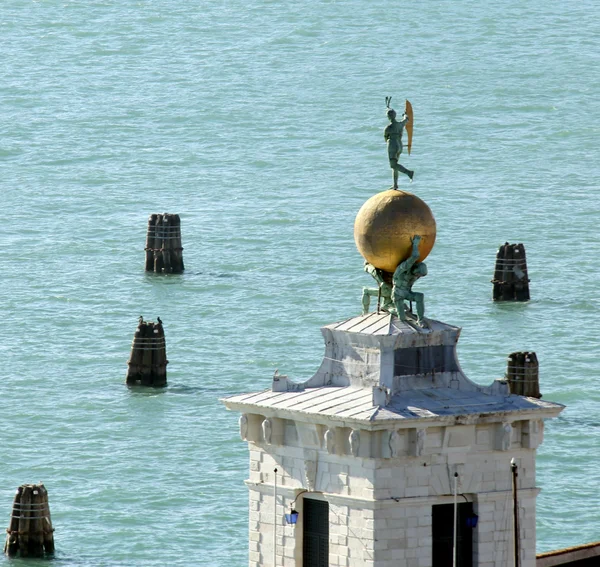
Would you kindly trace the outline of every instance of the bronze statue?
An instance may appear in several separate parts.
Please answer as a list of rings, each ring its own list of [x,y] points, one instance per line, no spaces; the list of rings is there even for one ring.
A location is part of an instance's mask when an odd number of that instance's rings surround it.
[[[386,311],[397,315],[401,321],[407,321],[409,317],[413,319],[415,318],[405,305],[405,301],[416,302],[416,323],[423,328],[427,326],[424,316],[424,293],[411,291],[413,284],[420,278],[428,274],[426,263],[418,261],[419,255],[419,246],[422,236],[416,235],[411,238],[412,246],[412,252],[410,257],[399,264],[392,275],[392,285],[386,282],[383,270],[376,268],[365,260],[364,270],[372,276],[378,284],[378,288],[370,288],[364,287],[362,298],[363,315],[368,313],[370,305],[370,297],[378,296],[378,310]]]
[[[378,297],[378,310],[389,311],[394,311],[394,303],[392,299],[392,286],[384,280],[383,271],[377,268],[365,260],[364,267],[364,271],[368,273],[374,278],[378,285],[378,288],[371,288],[363,287],[362,303],[363,311],[362,310],[363,316],[369,312],[370,302],[370,298],[373,296]]]
[[[418,261],[419,255],[419,244],[421,240],[421,236],[415,235],[412,239],[413,248],[411,256],[399,264],[393,275],[393,280],[392,297],[395,307],[396,313],[401,321],[407,321],[407,316],[404,301],[415,301],[417,312],[417,323],[421,326],[425,326],[424,317],[424,294],[419,292],[412,292],[412,285],[420,278],[427,275],[427,267],[425,263]]]
[[[399,172],[406,174],[412,183],[414,175],[414,171],[408,169],[401,165],[398,161],[403,149],[402,138],[405,125],[409,122],[410,119],[406,111],[399,122],[396,118],[397,116],[396,111],[389,106],[392,97],[386,97],[387,112],[387,116],[391,123],[384,129],[384,137],[387,143],[388,149],[388,154],[390,165],[393,171],[393,187],[390,189],[398,189],[398,182]]]

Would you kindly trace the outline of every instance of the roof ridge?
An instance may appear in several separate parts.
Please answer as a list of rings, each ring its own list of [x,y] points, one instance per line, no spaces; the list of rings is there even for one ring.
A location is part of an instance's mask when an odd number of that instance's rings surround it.
[[[377,416],[380,411],[381,407],[379,406],[374,406],[373,413],[369,416],[368,420],[371,421],[375,421],[375,420]]]

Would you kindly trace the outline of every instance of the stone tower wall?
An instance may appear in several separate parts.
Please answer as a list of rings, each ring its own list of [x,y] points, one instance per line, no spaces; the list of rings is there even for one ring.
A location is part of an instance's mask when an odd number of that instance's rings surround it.
[[[492,423],[360,432],[359,448],[346,442],[352,429],[271,419],[267,430],[262,428],[263,416],[252,416],[247,434],[250,450],[250,474],[247,483],[250,491],[249,564],[253,567],[273,565],[273,478],[277,467],[277,565],[302,566],[303,497],[326,499],[329,503],[329,565],[385,567],[429,567],[432,560],[432,505],[453,503],[454,474],[458,473],[459,502],[470,501],[479,520],[473,539],[475,565],[482,567],[504,567],[512,556],[512,501],[510,460],[514,457],[518,468],[522,554],[522,567],[535,567],[535,448],[541,440],[541,426],[532,422]],[[294,501],[300,519],[295,526],[285,524],[284,516]],[[270,444],[264,438],[265,430],[270,436]]]

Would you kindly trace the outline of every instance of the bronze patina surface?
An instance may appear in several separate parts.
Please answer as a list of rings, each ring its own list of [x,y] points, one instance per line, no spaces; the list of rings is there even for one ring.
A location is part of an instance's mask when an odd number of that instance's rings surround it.
[[[406,168],[398,162],[403,149],[402,139],[403,133],[406,127],[408,139],[408,153],[410,154],[412,143],[412,129],[413,112],[411,103],[407,100],[406,103],[406,109],[400,120],[397,120],[397,114],[395,110],[390,107],[391,97],[386,97],[387,116],[390,123],[384,130],[384,137],[388,146],[388,154],[390,166],[393,171],[393,184],[392,189],[398,189],[398,182],[399,172],[407,175],[412,183],[414,175],[414,171]]]

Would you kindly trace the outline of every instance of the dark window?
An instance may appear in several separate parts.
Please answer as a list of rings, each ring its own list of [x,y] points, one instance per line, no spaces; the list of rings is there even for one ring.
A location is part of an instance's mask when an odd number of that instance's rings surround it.
[[[436,505],[432,507],[433,567],[453,567],[453,541],[454,507],[453,503],[445,505]],[[461,567],[472,567],[473,546],[472,542],[473,528],[468,526],[468,518],[473,516],[472,503],[459,503],[457,517],[457,565]]]
[[[394,376],[401,376],[447,372],[456,372],[458,369],[455,359],[454,347],[450,345],[439,345],[437,346],[419,347],[405,348],[397,349],[394,354]]]
[[[329,507],[328,502],[305,498],[303,501],[303,567],[328,567],[329,517]]]

